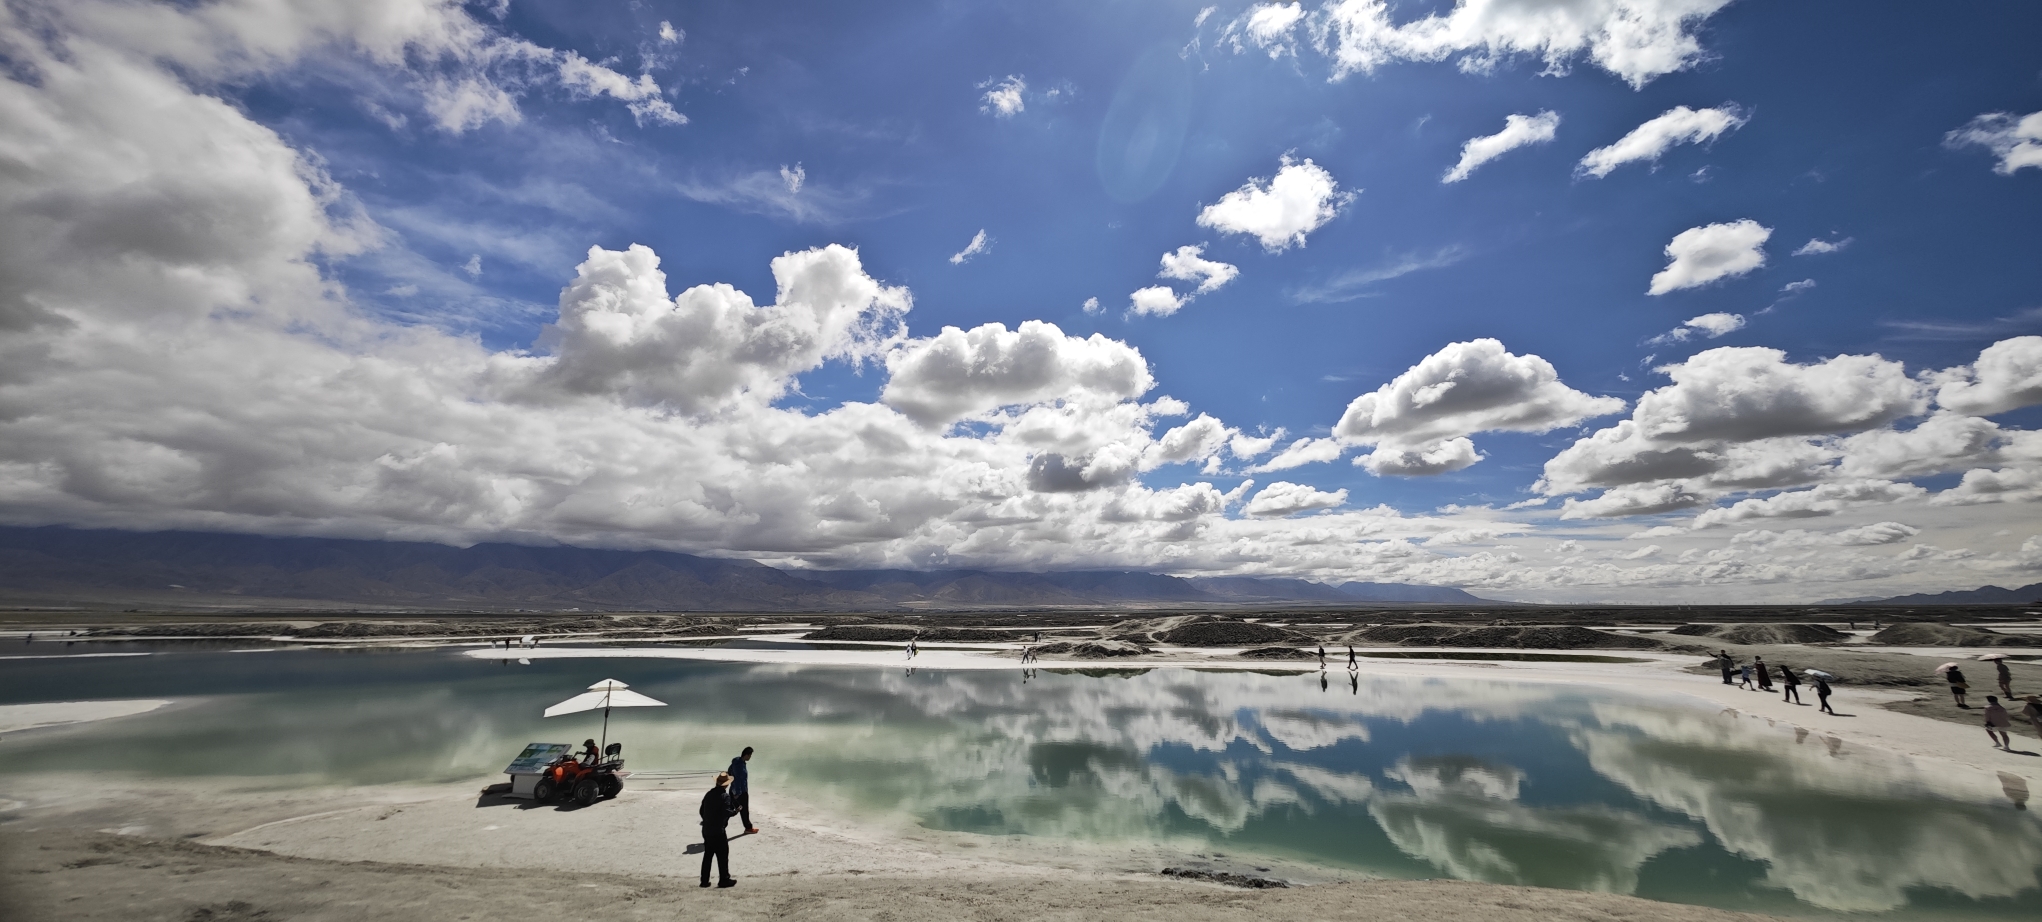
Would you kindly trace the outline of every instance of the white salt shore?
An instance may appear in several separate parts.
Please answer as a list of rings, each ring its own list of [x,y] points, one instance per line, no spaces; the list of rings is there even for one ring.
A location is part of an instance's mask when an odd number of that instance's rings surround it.
[[[10,733],[31,729],[126,717],[146,713],[170,704],[170,700],[152,699],[80,701],[0,705],[0,733]]]

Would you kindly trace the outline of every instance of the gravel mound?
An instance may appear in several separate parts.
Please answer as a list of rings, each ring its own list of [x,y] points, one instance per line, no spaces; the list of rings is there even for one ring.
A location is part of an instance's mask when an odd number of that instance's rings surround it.
[[[1157,642],[1180,646],[1205,647],[1244,646],[1311,642],[1312,638],[1294,631],[1269,625],[1233,620],[1213,620],[1193,623],[1152,635]]]
[[[840,624],[803,634],[804,640],[877,641],[904,642],[912,638],[925,642],[962,642],[1013,639],[1019,635],[991,630],[967,628],[933,628],[919,629],[912,627],[893,625]]]
[[[1316,653],[1295,647],[1283,646],[1266,646],[1243,651],[1239,655],[1247,658],[1270,659],[1316,659]]]
[[[1169,867],[1159,872],[1161,875],[1180,879],[1205,881],[1249,889],[1263,889],[1288,888],[1289,884],[1284,881],[1220,871]]]
[[[1820,624],[1686,624],[1667,633],[1675,635],[1703,637],[1739,644],[1802,644],[1843,642],[1849,638],[1848,634]]]
[[[1870,643],[1904,646],[2042,646],[2042,638],[2019,635],[2003,634],[1984,629],[1933,623],[1900,623],[1889,626],[1868,639]]]
[[[1102,659],[1138,656],[1154,652],[1148,648],[1131,642],[1115,640],[1088,641],[1048,643],[1036,648],[1038,655],[1062,656],[1080,659]]]
[[[1469,627],[1446,625],[1385,625],[1352,631],[1344,639],[1360,643],[1424,646],[1557,650],[1600,649],[1657,649],[1662,646],[1658,641],[1638,636],[1612,634],[1575,626]]]

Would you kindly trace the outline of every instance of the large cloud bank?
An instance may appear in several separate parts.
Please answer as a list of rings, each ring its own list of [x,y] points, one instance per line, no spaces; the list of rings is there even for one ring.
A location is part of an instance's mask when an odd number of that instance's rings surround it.
[[[222,88],[330,58],[388,71],[411,95],[404,116],[446,133],[519,118],[519,100],[541,92],[630,111],[652,131],[677,130],[647,74],[627,75],[501,34],[454,4],[429,0],[161,5],[79,0],[0,9],[0,34],[24,79],[0,80],[0,124],[11,166],[0,174],[0,521],[19,523],[653,547],[748,556],[795,566],[1128,567],[1446,584],[1527,596],[1732,583],[1822,593],[1821,582],[2024,575],[2042,567],[2042,541],[2011,530],[1998,551],[1973,552],[1971,522],[2024,529],[2025,503],[2042,499],[2042,440],[2000,417],[2042,401],[2042,337],[2008,338],[1961,367],[1911,370],[1876,354],[1803,359],[1765,348],[1711,349],[1662,368],[1669,382],[1643,395],[1624,417],[1580,438],[1560,430],[1624,411],[1625,402],[1567,386],[1553,363],[1484,338],[1445,345],[1305,434],[1246,430],[1173,398],[1134,345],[1037,321],[916,331],[912,293],[873,274],[858,251],[820,239],[761,259],[773,289],[747,292],[718,278],[669,278],[646,246],[593,247],[562,286],[554,324],[523,348],[499,348],[427,325],[394,322],[357,304],[330,266],[402,247],[314,158],[224,99]],[[1479,462],[1483,440],[1544,437],[1555,449],[1527,502],[1399,513],[1335,482],[1213,485],[1212,478],[1323,465],[1355,450],[1371,475],[1437,475]],[[1277,249],[1300,244],[1350,198],[1320,168],[1299,160],[1220,199],[1203,223]],[[1737,274],[1764,240],[1679,248],[1667,270],[1696,285]],[[1160,263],[1172,302],[1229,284],[1235,268],[1182,246]],[[803,377],[833,364],[871,376],[869,396],[805,410]],[[1637,556],[1624,517],[1676,512],[1654,521],[1653,554]],[[772,188],[807,197],[815,188],[775,174]]]

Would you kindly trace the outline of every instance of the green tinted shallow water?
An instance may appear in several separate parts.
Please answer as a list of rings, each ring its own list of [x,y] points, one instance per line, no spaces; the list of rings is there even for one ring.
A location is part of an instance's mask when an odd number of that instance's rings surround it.
[[[967,832],[1152,843],[1243,857],[1259,855],[1402,877],[1442,877],[1608,891],[1752,911],[1910,918],[2042,919],[2042,827],[1991,775],[1959,776],[1708,708],[1596,689],[1486,681],[1358,678],[1164,669],[1040,675],[693,663],[669,660],[540,660],[527,667],[431,652],[158,652],[145,657],[0,661],[0,703],[104,697],[201,697],[194,705],[81,729],[0,739],[0,772],[42,770],[55,763],[157,776],[232,776],[238,785],[487,780],[529,740],[576,741],[597,731],[592,718],[539,719],[539,710],[600,678],[616,677],[674,707],[616,712],[611,731],[637,769],[717,768],[744,744],[759,747],[754,781],[848,810]]]

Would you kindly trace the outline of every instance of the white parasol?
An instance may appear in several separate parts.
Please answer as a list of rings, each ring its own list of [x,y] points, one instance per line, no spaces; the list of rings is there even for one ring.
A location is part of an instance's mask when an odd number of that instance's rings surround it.
[[[1934,671],[1939,674],[1943,674],[1952,669],[1958,668],[1958,664],[1954,662],[1950,662],[1939,665]]]
[[[1826,680],[1835,678],[1834,675],[1821,670],[1813,669],[1803,669],[1802,675],[1822,678]]]
[[[613,679],[606,679],[589,686],[590,691],[575,696],[545,709],[543,716],[550,717],[593,710],[600,708],[604,713],[602,744],[607,748],[607,724],[611,708],[632,707],[666,706],[666,703],[629,690],[627,684]]]
[[[1995,661],[2008,659],[2005,654],[1991,653],[1986,654],[1982,654],[1976,657],[1977,660],[1986,661]]]

